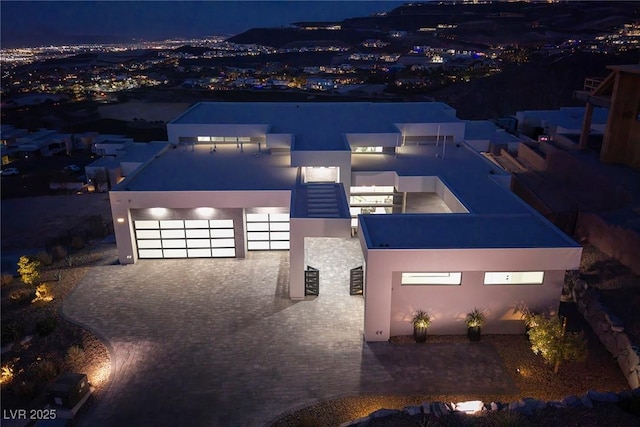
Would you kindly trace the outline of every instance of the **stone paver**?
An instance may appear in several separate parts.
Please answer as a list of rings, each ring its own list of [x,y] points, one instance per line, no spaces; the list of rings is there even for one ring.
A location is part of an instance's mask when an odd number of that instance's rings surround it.
[[[309,252],[321,270],[320,296],[297,302],[288,300],[288,252],[253,252],[245,259],[143,261],[129,266],[103,266],[92,268],[62,307],[66,316],[91,328],[110,341],[115,363],[112,379],[96,406],[79,419],[80,426],[251,426],[262,425],[287,410],[322,399],[351,394],[398,393],[506,393],[516,391],[494,348],[481,344],[427,344],[423,346],[402,346],[363,342],[363,299],[348,295],[348,269],[360,265],[358,240],[314,241]]]

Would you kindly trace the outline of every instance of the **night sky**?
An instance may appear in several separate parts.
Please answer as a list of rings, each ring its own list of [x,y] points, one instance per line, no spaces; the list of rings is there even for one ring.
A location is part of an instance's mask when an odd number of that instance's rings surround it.
[[[0,0],[1,29],[1,47],[10,47],[48,45],[57,43],[122,42],[134,39],[155,40],[176,37],[196,37],[214,35],[233,35],[255,27],[273,27],[286,26],[295,21],[329,21],[368,15],[372,13],[388,11],[404,3],[402,1],[159,1],[12,1]]]

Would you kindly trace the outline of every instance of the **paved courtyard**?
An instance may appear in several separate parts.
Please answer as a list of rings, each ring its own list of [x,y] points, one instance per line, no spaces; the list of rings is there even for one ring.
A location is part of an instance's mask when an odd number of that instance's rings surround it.
[[[286,410],[337,396],[363,394],[470,393],[510,393],[516,391],[493,346],[478,343],[403,345],[363,342],[363,298],[348,295],[348,269],[359,265],[357,240],[319,242],[310,252],[321,275],[336,277],[332,283],[321,279],[320,296],[297,302],[288,300],[288,252],[253,252],[245,259],[143,261],[129,266],[112,265],[92,268],[75,291],[64,303],[63,310],[68,317],[91,328],[109,341],[115,366],[111,381],[98,402],[79,422],[82,426],[261,426]],[[325,271],[339,264],[345,273]]]

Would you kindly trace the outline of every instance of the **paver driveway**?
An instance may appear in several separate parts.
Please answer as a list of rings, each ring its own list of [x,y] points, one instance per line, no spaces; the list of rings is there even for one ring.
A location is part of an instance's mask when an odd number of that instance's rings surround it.
[[[244,259],[142,261],[134,265],[94,267],[62,307],[66,316],[91,328],[109,340],[116,363],[111,382],[94,408],[79,420],[82,426],[260,426],[285,410],[321,399],[348,394],[448,393],[513,392],[514,388],[493,348],[485,345],[455,345],[395,346],[388,343],[363,343],[363,298],[349,296],[346,284],[322,291],[320,296],[297,302],[288,300],[288,252],[263,252],[250,254]],[[332,248],[326,256],[345,260],[340,249]],[[345,248],[355,243],[345,240]],[[477,381],[470,384],[471,374]]]

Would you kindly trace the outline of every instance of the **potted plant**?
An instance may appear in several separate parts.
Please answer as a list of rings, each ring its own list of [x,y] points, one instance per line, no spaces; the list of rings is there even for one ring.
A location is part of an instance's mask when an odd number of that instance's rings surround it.
[[[467,334],[470,341],[476,342],[481,340],[481,328],[484,324],[486,320],[486,317],[483,311],[478,309],[479,308],[475,308],[470,312],[468,313],[465,319],[465,322],[468,328]]]
[[[427,334],[427,330],[431,322],[431,319],[428,313],[422,310],[418,310],[414,315],[412,319],[413,329],[413,333],[415,341],[419,343],[426,341]]]

